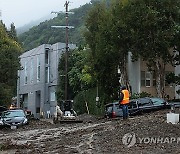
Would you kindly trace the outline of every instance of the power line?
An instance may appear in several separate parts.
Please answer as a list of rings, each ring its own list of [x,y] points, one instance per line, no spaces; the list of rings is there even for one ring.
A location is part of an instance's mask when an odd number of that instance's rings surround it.
[[[68,74],[67,76],[68,70],[68,40],[69,42],[68,37],[68,27],[66,27],[66,46],[65,61],[65,100],[69,99],[67,98],[68,86]],[[68,10],[69,1],[66,1],[65,5],[66,11],[66,26],[69,26],[68,19],[68,12],[67,14]]]

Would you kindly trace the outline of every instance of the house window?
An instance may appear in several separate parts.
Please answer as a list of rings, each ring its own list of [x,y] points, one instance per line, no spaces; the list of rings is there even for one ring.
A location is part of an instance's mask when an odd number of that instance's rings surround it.
[[[51,91],[50,96],[50,101],[56,101],[56,93],[53,91]]]
[[[37,60],[37,80],[39,83],[40,79],[40,57],[38,55]]]
[[[146,72],[146,82],[145,83],[146,87],[150,87],[151,85],[151,73],[150,72]]]
[[[31,60],[31,63],[30,66],[31,64],[30,69],[30,82],[33,83],[33,57]]]
[[[45,64],[48,65],[49,63],[49,50],[47,48],[45,51]]]
[[[141,71],[141,86],[150,87],[151,85],[151,73],[149,72]]]
[[[27,84],[27,61],[25,62],[24,71],[24,84]]]
[[[48,83],[49,83],[49,67],[46,67],[45,70],[45,82]]]
[[[145,86],[145,71],[141,71],[141,86]]]
[[[46,49],[45,52],[45,82],[48,83],[49,83],[49,49]]]

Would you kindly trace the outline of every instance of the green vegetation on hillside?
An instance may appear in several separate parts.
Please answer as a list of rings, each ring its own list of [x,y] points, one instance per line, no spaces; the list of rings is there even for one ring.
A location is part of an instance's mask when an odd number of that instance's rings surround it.
[[[59,42],[65,42],[65,29],[61,28],[53,28],[50,26],[65,26],[66,22],[65,21],[65,14],[58,14],[57,17],[54,18],[50,20],[42,22],[37,26],[35,26],[28,31],[18,36],[20,43],[21,41],[25,50],[29,50],[38,46],[42,44],[47,44],[45,43],[52,44]],[[85,30],[84,23],[86,16],[91,7],[91,4],[85,4],[87,5],[83,5],[82,7],[71,10],[70,11],[74,12],[74,14],[70,14],[69,17],[69,25],[76,27],[73,29],[69,29],[69,42],[72,43],[79,45],[84,43],[83,31]]]
[[[0,105],[6,105],[6,106],[11,103],[11,100],[13,96],[16,96],[16,90],[17,72],[18,68],[19,70],[20,65],[18,56],[21,54],[21,47],[16,40],[17,40],[16,31],[14,25],[15,24],[11,24],[11,28],[8,32],[4,24],[0,22]]]

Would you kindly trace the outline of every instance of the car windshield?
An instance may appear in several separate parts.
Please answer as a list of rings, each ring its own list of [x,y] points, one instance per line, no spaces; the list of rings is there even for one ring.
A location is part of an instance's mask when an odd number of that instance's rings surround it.
[[[151,98],[152,101],[154,105],[162,105],[164,102],[164,100],[159,98]]]
[[[146,106],[151,105],[151,100],[148,98],[140,98],[138,99],[139,103],[139,106]]]
[[[8,111],[4,112],[3,117],[9,118],[14,117],[24,117],[25,115],[23,111],[18,110],[16,111]]]

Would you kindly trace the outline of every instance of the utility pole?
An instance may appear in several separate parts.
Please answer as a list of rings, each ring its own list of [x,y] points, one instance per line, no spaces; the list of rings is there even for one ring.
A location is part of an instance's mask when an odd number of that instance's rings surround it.
[[[69,49],[68,44],[69,40],[68,39],[68,26],[67,28],[68,24],[68,9],[69,1],[66,1],[65,5],[66,11],[66,45],[65,60],[65,102],[68,98],[68,93],[67,95],[68,91],[68,74],[67,76],[68,70],[68,53]]]
[[[68,33],[70,28],[74,28],[73,26],[69,26],[68,17],[69,19],[69,14],[74,14],[73,12],[69,12],[68,7],[70,2],[68,1],[66,1],[65,6],[64,4],[66,11],[65,13],[66,17],[66,26],[52,26],[50,27],[57,28],[66,28],[66,45],[65,49],[66,47],[65,56],[65,90],[64,99],[65,99],[64,101],[68,100],[68,59],[69,45],[68,47],[69,42]],[[55,11],[51,12],[52,13],[64,13],[62,12],[53,12]]]

